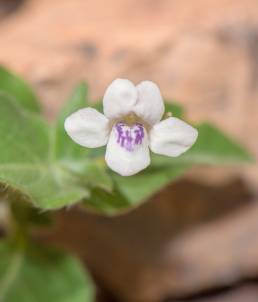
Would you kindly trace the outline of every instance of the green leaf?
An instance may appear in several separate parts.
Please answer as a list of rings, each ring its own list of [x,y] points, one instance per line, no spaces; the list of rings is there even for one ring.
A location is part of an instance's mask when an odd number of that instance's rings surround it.
[[[40,112],[41,110],[40,105],[34,93],[30,87],[18,76],[12,73],[6,69],[4,67],[0,66],[0,91],[4,92],[8,94],[14,98],[18,103],[26,109],[33,112]]]
[[[0,165],[12,163],[18,170],[19,166],[14,164],[19,163],[25,164],[33,163],[38,164],[47,161],[49,146],[48,135],[49,137],[48,129],[48,125],[41,119],[39,117],[24,111],[8,96],[0,92],[0,138],[1,136],[0,145]]]
[[[203,123],[198,126],[197,127],[199,135],[197,141],[193,147],[186,153],[181,158],[182,161],[187,161],[193,164],[229,164],[250,162],[252,161],[252,157],[248,151],[242,146],[227,135],[223,134],[220,130],[208,123]]]
[[[46,249],[42,247],[31,247],[25,250],[16,248],[6,242],[0,242],[0,301],[3,302],[55,302],[93,302],[95,294],[94,286],[89,276],[77,259],[65,253],[53,250]]]
[[[59,116],[56,124],[54,128],[54,137],[53,141],[54,149],[53,159],[58,161],[66,171],[71,173],[82,180],[87,186],[94,187],[100,187],[109,190],[112,188],[112,182],[108,174],[106,173],[104,161],[99,158],[89,158],[92,151],[75,143],[67,134],[64,128],[64,124],[66,117],[78,110],[89,106],[87,99],[87,86],[83,83],[76,88],[74,93],[64,107]]]
[[[54,133],[54,153],[55,151],[54,157],[61,159],[65,161],[73,161],[78,159],[85,160],[87,155],[88,149],[85,148],[79,145],[74,143],[65,131],[64,126],[64,122],[66,118],[71,114],[78,110],[89,106],[87,100],[87,87],[85,83],[81,83],[81,84],[77,86],[73,94],[60,113],[53,131]]]
[[[172,102],[165,102],[165,116],[167,113],[171,113],[173,117],[182,118],[183,114],[183,107],[180,105],[176,103]]]
[[[112,190],[113,183],[105,168],[104,162],[98,159],[91,159],[87,156],[88,150],[77,145],[68,137],[64,130],[64,119],[71,113],[80,108],[85,107],[86,86],[82,84],[77,88],[75,93],[62,112],[56,124],[51,127],[43,120],[39,116],[24,110],[5,94],[0,94],[0,135],[2,139],[0,141],[0,184],[8,188],[12,194],[19,192],[18,197],[16,193],[14,197],[19,199],[22,197],[32,202],[34,205],[43,209],[53,209],[79,202],[83,199],[88,197],[90,189],[97,187],[107,190]]]
[[[153,155],[152,164],[158,166],[166,166],[170,164],[188,164],[192,165],[203,164],[217,165],[243,163],[252,162],[252,157],[248,151],[243,147],[228,136],[224,134],[218,129],[208,123],[203,123],[196,127],[198,130],[198,138],[196,142],[191,149],[184,154],[178,157],[174,158],[163,156]]]
[[[52,220],[50,216],[49,212],[43,212],[40,210],[36,208],[31,206],[29,203],[21,202],[13,200],[10,207],[12,215],[15,224],[16,223],[17,224],[19,229],[24,228],[22,229],[26,229],[30,227],[31,225],[36,226],[47,226],[52,225]]]
[[[99,188],[95,188],[91,190],[91,193],[89,197],[85,199],[83,204],[85,208],[92,210],[96,212],[105,214],[110,215],[121,213],[127,210],[132,205],[130,201],[115,187],[112,192],[109,192],[103,189]]]
[[[94,108],[100,112],[101,113],[103,113],[103,104],[102,100],[100,101],[98,101],[90,104],[90,106]]]
[[[50,137],[50,130],[47,124],[38,116],[23,110],[14,101],[4,94],[0,94],[0,183],[8,188],[12,191],[18,191],[29,199],[37,206],[45,209],[56,208],[76,202],[80,200],[88,195],[88,187],[75,175],[66,171],[58,161],[53,161],[52,155],[53,153]]]
[[[182,165],[171,165],[166,168],[159,168],[151,167],[140,173],[134,176],[128,177],[123,177],[116,174],[113,175],[115,182],[117,186],[123,194],[130,202],[131,206],[135,206],[141,203],[146,200],[159,191],[167,185],[173,181],[179,178],[190,167],[187,165]]]

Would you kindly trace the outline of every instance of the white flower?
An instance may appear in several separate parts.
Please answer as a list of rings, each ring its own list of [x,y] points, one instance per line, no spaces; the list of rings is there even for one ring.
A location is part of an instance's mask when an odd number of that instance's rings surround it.
[[[95,148],[107,145],[105,157],[108,166],[114,171],[123,176],[129,176],[137,173],[147,167],[150,163],[150,150],[155,153],[168,156],[176,157],[188,150],[196,141],[198,134],[197,130],[178,118],[170,117],[161,121],[164,111],[164,103],[158,87],[156,84],[150,81],[144,81],[136,86],[128,80],[124,79],[117,79],[110,84],[105,93],[103,100],[104,115],[92,108],[84,108],[70,115],[65,121],[65,129],[70,137],[77,143],[88,148]]]

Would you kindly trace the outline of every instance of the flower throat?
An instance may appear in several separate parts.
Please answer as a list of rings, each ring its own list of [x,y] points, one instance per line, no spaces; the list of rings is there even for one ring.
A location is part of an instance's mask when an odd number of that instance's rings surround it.
[[[137,146],[142,144],[144,137],[144,128],[142,124],[138,123],[135,124],[130,126],[123,122],[119,122],[115,124],[115,129],[117,136],[117,142],[121,147],[130,152],[134,151]]]

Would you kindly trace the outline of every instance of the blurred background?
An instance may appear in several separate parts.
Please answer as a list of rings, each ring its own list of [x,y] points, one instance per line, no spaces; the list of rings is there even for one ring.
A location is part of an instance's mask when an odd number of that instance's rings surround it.
[[[107,0],[0,0],[0,63],[24,76],[34,88],[42,100],[46,116],[52,120],[76,84],[83,80],[88,82],[92,100],[100,99],[107,85],[116,77],[125,77],[136,83],[146,79],[152,80],[158,84],[165,98],[175,100],[185,106],[189,121],[209,120],[242,143],[257,157],[258,151],[258,0],[191,0]],[[254,164],[243,167],[202,167],[192,170],[186,176],[155,196],[152,200],[128,214],[114,218],[82,213],[75,209],[56,214],[58,222],[54,232],[42,235],[41,239],[68,247],[80,255],[92,273],[99,288],[98,301],[137,301],[258,302],[258,165]]]

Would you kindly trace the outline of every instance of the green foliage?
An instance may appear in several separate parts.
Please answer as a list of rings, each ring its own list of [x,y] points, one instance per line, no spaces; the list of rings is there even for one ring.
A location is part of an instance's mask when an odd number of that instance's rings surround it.
[[[195,145],[181,157],[173,158],[162,156],[152,155],[152,163],[150,167],[137,175],[129,177],[122,177],[112,172],[106,167],[103,156],[106,148],[92,149],[87,149],[77,145],[66,134],[64,128],[64,121],[67,116],[79,109],[90,105],[87,99],[87,86],[82,83],[76,88],[74,93],[63,109],[53,125],[47,124],[40,115],[31,112],[32,107],[23,101],[24,97],[24,86],[15,90],[10,98],[6,93],[0,93],[0,183],[29,200],[36,206],[42,209],[53,209],[65,206],[81,201],[85,207],[98,212],[110,215],[119,213],[136,206],[148,198],[168,184],[182,175],[187,169],[197,164],[221,164],[247,162],[251,160],[249,153],[242,147],[213,126],[206,123],[197,126],[199,133],[199,137]],[[177,104],[166,103],[166,111],[172,112],[173,116],[181,117],[183,113],[182,107]],[[12,82],[13,87],[19,87],[20,79],[10,75],[8,71],[2,72],[3,82]],[[101,104],[94,104],[95,108],[101,109]],[[30,104],[36,104],[35,98]],[[12,87],[7,92],[12,94]]]
[[[84,202],[84,206],[88,209],[93,210],[93,211],[108,215],[112,215],[117,213],[119,212],[121,213],[126,209],[130,208],[131,204],[129,200],[125,197],[127,196],[123,194],[115,187],[114,188],[111,192],[104,189],[98,188],[93,188],[91,191],[90,197],[85,199]]]
[[[53,142],[50,128],[42,118],[36,115],[24,110],[15,103],[14,99],[9,98],[6,94],[1,94],[0,100],[0,181],[6,186],[19,191],[24,194],[37,206],[45,209],[56,208],[61,206],[70,204],[83,198],[88,192],[87,187],[80,183],[77,177],[72,174],[67,172],[63,166],[53,159],[53,151],[55,142]]]
[[[0,66],[0,91],[10,95],[11,96],[15,98],[18,103],[19,103],[27,109],[33,112],[40,112],[41,110],[39,103],[33,91],[21,78],[16,75],[15,75],[6,69],[4,67]]]
[[[183,114],[183,109],[181,105],[180,107],[180,105],[176,103],[166,102],[165,105],[165,114],[170,113],[171,113],[173,117],[182,118]]]
[[[59,114],[57,121],[53,129],[54,135],[54,148],[53,161],[57,161],[66,171],[71,173],[83,182],[84,186],[91,187],[99,186],[105,189],[112,189],[112,182],[109,176],[104,169],[104,162],[99,160],[91,161],[90,156],[91,150],[74,143],[64,130],[64,124],[65,118],[74,112],[90,105],[87,101],[87,86],[83,83],[76,88],[74,93]]]
[[[76,88],[73,94],[70,99],[65,105],[58,116],[57,121],[53,130],[54,134],[55,153],[54,157],[65,161],[69,161],[73,162],[75,160],[81,160],[85,162],[88,150],[83,147],[79,145],[74,143],[69,136],[65,133],[64,128],[64,121],[67,116],[76,111],[89,105],[87,101],[87,86],[83,83]]]
[[[55,302],[93,302],[95,294],[94,286],[88,274],[82,268],[77,259],[66,253],[35,246],[31,246],[28,248],[19,248],[3,240],[0,244],[0,301],[3,302]]]
[[[18,228],[25,232],[30,229],[30,227],[34,226],[33,227],[37,226],[41,227],[50,226],[52,225],[52,221],[49,213],[47,212],[42,212],[38,209],[34,207],[33,207],[28,203],[12,200],[10,203],[11,215],[12,213],[13,220]]]
[[[228,136],[224,134],[214,126],[208,123],[203,123],[197,126],[198,132],[199,133],[197,142],[193,147],[180,158],[179,156],[178,160],[190,162],[193,164],[220,164],[248,162],[254,161],[253,160],[252,156],[240,145],[233,140]]]
[[[214,126],[208,123],[203,123],[195,127],[198,129],[198,138],[196,142],[191,149],[184,154],[179,157],[175,158],[164,157],[164,156],[153,155],[152,161],[152,165],[157,166],[163,166],[165,167],[170,164],[184,164],[192,166],[198,164],[207,164],[214,165],[229,164],[251,162],[253,161],[253,159],[249,152],[240,145],[234,141],[228,136],[224,134]]]
[[[144,171],[132,177],[125,178],[118,175],[114,175],[114,178],[117,185],[129,201],[131,206],[135,207],[140,203],[144,201],[160,190],[168,184],[180,177],[190,166],[183,164],[176,165],[170,164],[166,167],[162,166],[152,166],[148,168]]]

